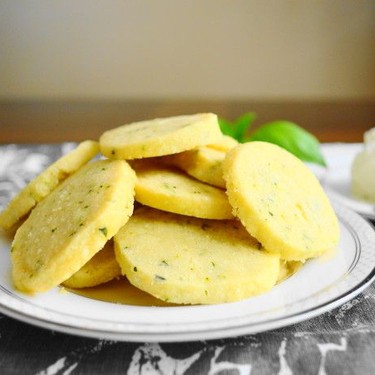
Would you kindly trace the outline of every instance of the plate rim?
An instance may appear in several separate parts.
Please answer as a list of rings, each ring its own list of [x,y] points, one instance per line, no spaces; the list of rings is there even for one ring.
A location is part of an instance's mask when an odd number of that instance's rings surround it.
[[[360,200],[354,197],[347,197],[334,189],[330,185],[324,184],[324,189],[329,197],[333,200],[335,200],[339,202],[343,205],[349,208],[353,211],[362,216],[366,219],[371,220],[375,220],[375,203],[365,202],[367,201]],[[329,172],[328,175],[329,177]]]
[[[293,324],[315,317],[336,307],[355,297],[370,285],[375,280],[375,264],[365,277],[356,283],[353,287],[338,294],[328,300],[311,307],[304,308],[287,315],[278,316],[264,321],[252,323],[248,321],[250,316],[246,315],[242,318],[243,322],[208,330],[200,329],[195,330],[190,328],[187,330],[168,330],[164,333],[158,332],[139,330],[130,330],[124,331],[94,328],[90,327],[77,326],[68,321],[64,323],[51,320],[47,318],[43,319],[39,317],[35,318],[23,311],[20,311],[8,306],[4,306],[3,301],[0,300],[0,311],[6,315],[32,325],[74,335],[94,338],[111,339],[122,341],[143,342],[141,341],[158,342],[174,342],[217,339],[246,334],[253,334],[283,327]],[[341,223],[348,226],[358,237],[357,229],[353,227],[353,221],[356,220],[366,232],[370,230],[374,241],[375,237],[374,226],[353,210],[339,202],[332,202],[338,217]],[[165,324],[153,323],[157,326],[169,326]],[[4,293],[4,286],[0,284],[1,293]],[[54,312],[65,317],[64,312]],[[14,298],[17,294],[11,293],[10,297]],[[184,323],[179,322],[174,324],[180,326]],[[30,302],[24,298],[23,303]],[[227,320],[236,319],[229,316]],[[81,316],[77,320],[85,320]],[[190,322],[190,326],[194,326],[194,322]],[[306,296],[307,299],[312,296]],[[45,308],[39,305],[39,308]],[[334,283],[338,283],[336,279]],[[164,309],[169,307],[161,307]],[[171,307],[175,309],[179,307]],[[173,327],[172,323],[169,327]],[[92,319],[97,322],[98,320]]]

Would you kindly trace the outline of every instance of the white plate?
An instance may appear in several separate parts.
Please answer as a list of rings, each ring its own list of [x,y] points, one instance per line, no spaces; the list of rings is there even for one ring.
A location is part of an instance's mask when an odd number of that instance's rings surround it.
[[[329,196],[347,206],[366,218],[373,220],[375,220],[375,205],[359,199],[353,196],[350,190],[351,176],[351,167],[354,157],[362,150],[363,146],[362,144],[346,144],[339,143],[335,144],[322,145],[322,150],[328,162],[328,170],[321,180],[323,185]]]
[[[341,236],[338,248],[333,252],[318,259],[308,261],[298,273],[263,295],[234,303],[206,306],[158,307],[145,307],[115,304],[93,300],[70,293],[63,293],[57,288],[47,293],[32,297],[21,294],[14,290],[10,281],[9,241],[0,237],[0,310],[5,314],[25,322],[38,326],[68,333],[91,337],[131,341],[154,341],[158,342],[214,339],[254,333],[281,327],[311,318],[336,307],[354,297],[370,284],[375,277],[375,233],[371,225],[357,214],[341,205],[334,205],[340,220]]]

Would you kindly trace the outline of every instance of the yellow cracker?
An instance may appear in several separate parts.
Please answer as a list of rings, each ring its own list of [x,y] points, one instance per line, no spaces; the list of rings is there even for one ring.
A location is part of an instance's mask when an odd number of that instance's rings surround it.
[[[287,260],[303,260],[320,255],[337,244],[339,237],[339,227],[337,218],[326,195],[316,178],[302,162],[290,153],[275,145],[263,142],[252,142],[240,145],[228,152],[226,159],[223,166],[229,200],[234,209],[235,215],[239,217],[249,232],[261,242],[267,250],[280,252],[281,258]]]
[[[22,291],[33,293],[46,291],[68,279],[93,257],[104,245],[127,221],[133,210],[135,176],[134,172],[125,161],[100,160],[88,164],[69,177],[40,203],[36,207],[18,230],[13,241],[11,251],[13,281],[16,288]]]
[[[208,145],[206,146],[216,150],[226,152],[235,147],[240,143],[235,139],[232,137],[227,135],[223,135],[221,138],[214,143]]]
[[[101,251],[96,254],[80,269],[67,280],[63,282],[63,286],[70,288],[82,288],[91,287],[105,283],[121,275],[121,269],[114,255],[113,242],[109,240]]]
[[[6,230],[10,229],[29,213],[36,205],[39,202],[49,194],[69,175],[73,173],[95,156],[99,151],[99,144],[94,141],[84,141],[77,146],[77,148],[62,157],[52,164],[27,185],[12,199],[4,210],[0,214],[0,226]]]
[[[303,264],[303,262],[297,261],[290,261],[280,260],[280,270],[278,278],[277,283],[280,283],[287,279],[296,273],[302,268]]]
[[[222,164],[225,158],[226,153],[207,146],[203,146],[198,148],[173,155],[167,157],[169,162],[183,170],[194,178],[211,185],[222,188],[225,188],[225,182],[223,176]]]
[[[279,273],[279,256],[259,249],[259,243],[251,237],[237,220],[220,221],[191,218],[143,207],[137,210],[127,223],[114,238],[116,257],[124,274],[133,285],[165,301],[184,304],[210,304],[241,300],[267,291],[276,283]]]
[[[179,170],[165,167],[157,167],[146,163],[140,168],[140,163],[137,163],[132,165],[136,169],[137,179],[135,188],[136,196],[136,200],[142,204],[162,210],[195,217],[215,219],[226,219],[233,218],[232,210],[227,197],[224,191],[215,187],[205,184],[194,179]]]
[[[213,142],[221,138],[222,136],[216,115],[209,113],[204,114],[200,114],[162,118],[146,121],[137,122],[122,126],[105,132],[100,138],[100,145],[101,151],[106,157],[114,159],[133,159],[166,155],[180,152]]]

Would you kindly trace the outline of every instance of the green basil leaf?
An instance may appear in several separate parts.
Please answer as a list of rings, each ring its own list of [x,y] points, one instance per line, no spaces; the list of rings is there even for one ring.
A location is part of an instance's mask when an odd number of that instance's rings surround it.
[[[246,134],[253,122],[256,118],[256,114],[253,112],[248,112],[237,118],[234,122],[235,138],[240,142],[245,142]]]
[[[236,138],[235,135],[235,130],[234,125],[230,122],[222,118],[219,118],[219,125],[222,133],[231,137]]]
[[[282,147],[304,161],[326,166],[326,163],[320,149],[320,144],[316,137],[304,129],[294,123],[287,121],[275,121],[263,125],[254,132],[247,140],[250,141],[264,141],[272,143]]]
[[[256,114],[252,112],[248,112],[239,117],[233,122],[227,120],[219,117],[219,122],[220,128],[223,134],[228,135],[240,142],[245,142],[246,134],[252,123],[256,119]]]

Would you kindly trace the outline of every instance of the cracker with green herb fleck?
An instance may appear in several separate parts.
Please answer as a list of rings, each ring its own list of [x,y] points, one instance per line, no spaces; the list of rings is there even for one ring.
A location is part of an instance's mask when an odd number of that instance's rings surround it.
[[[224,135],[223,133],[223,136],[214,143],[208,145],[206,146],[216,150],[226,152],[235,147],[240,143],[234,138],[228,135]]]
[[[267,291],[275,285],[279,274],[279,256],[262,250],[258,241],[249,235],[238,220],[209,220],[193,218],[144,207],[135,211],[129,222],[114,236],[115,254],[123,273],[133,285],[165,301],[182,304],[213,304],[241,300]]]
[[[227,197],[224,191],[213,186],[201,182],[176,169],[156,166],[146,161],[146,163],[139,163],[132,164],[137,174],[137,181],[135,187],[135,199],[142,204],[165,211],[196,217],[214,219],[226,219],[233,218],[232,210]]]
[[[227,183],[227,193],[235,215],[239,218],[250,233],[259,240],[266,249],[279,252],[282,259],[289,260],[303,260],[318,256],[337,245],[339,238],[339,229],[338,220],[330,203],[318,180],[304,164],[292,154],[276,145],[264,142],[250,142],[240,145],[228,152],[227,156],[223,164],[224,178]]]
[[[280,259],[280,270],[278,278],[277,283],[280,283],[291,277],[301,269],[304,263],[300,261],[287,261]]]
[[[222,164],[225,158],[226,153],[207,146],[203,146],[198,148],[173,155],[165,157],[169,163],[183,170],[191,176],[205,183],[221,188],[225,188],[225,182],[223,176]]]
[[[134,197],[135,173],[125,161],[99,160],[87,164],[74,174],[69,177],[35,207],[28,218],[17,231],[13,241],[11,254],[12,264],[12,276],[15,287],[23,292],[33,293],[46,291],[58,285],[69,278],[90,260],[105,244],[128,220],[133,211],[134,203]]]
[[[99,151],[99,146],[98,142],[88,140],[81,143],[73,150],[56,161],[52,164],[36,177],[27,185],[12,199],[4,210],[0,214],[0,227],[9,230],[24,218],[38,203],[55,189],[65,178],[73,173],[95,156]]]
[[[170,117],[137,122],[121,126],[115,129],[109,130],[102,134],[99,140],[101,151],[106,157],[114,159],[133,159],[159,156],[177,153],[203,145],[214,142],[222,137],[217,117],[215,114],[209,113],[200,114]]]
[[[97,253],[81,268],[68,279],[63,282],[63,286],[70,288],[82,288],[91,287],[105,283],[121,275],[121,270],[114,254],[113,241],[108,241],[102,250]]]

